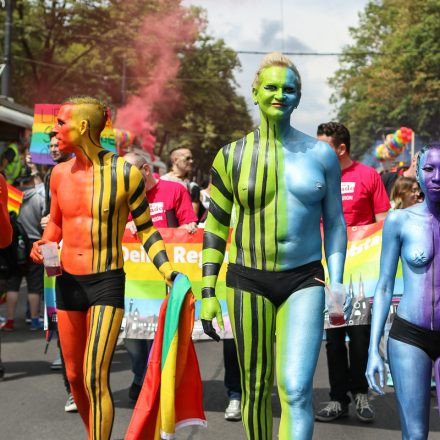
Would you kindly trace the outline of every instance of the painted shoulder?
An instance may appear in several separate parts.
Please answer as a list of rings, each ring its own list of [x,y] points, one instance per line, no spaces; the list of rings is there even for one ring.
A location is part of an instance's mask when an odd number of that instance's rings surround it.
[[[395,233],[399,233],[403,225],[407,220],[410,215],[409,208],[405,209],[398,209],[393,211],[388,214],[385,220],[384,226],[388,229],[392,229]]]
[[[66,161],[56,164],[53,169],[51,175],[51,179],[55,176],[59,176],[64,174],[70,171],[74,163],[75,159],[74,157]]]

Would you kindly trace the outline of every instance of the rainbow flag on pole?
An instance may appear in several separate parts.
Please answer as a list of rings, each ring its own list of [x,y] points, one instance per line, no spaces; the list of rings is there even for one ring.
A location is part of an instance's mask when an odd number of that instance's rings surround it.
[[[13,186],[9,184],[7,184],[8,196],[8,204],[7,204],[9,212],[13,211],[14,212],[18,215],[21,206],[23,201],[23,192],[19,190]]]
[[[39,164],[48,164],[55,165],[49,154],[49,144],[50,140],[49,135],[56,123],[56,117],[61,106],[61,104],[35,104],[34,111],[34,120],[32,128],[32,135],[31,139],[30,152],[33,162]],[[114,131],[112,125],[110,113],[110,109],[108,109],[108,118],[104,129],[101,134],[101,144],[104,149],[114,152],[116,152]]]
[[[196,353],[191,337],[194,321],[194,298],[188,278],[180,273],[176,278],[170,293],[163,301],[159,316],[158,328],[148,363],[148,367],[141,392],[137,401],[127,432],[125,440],[150,440],[171,439],[175,438],[175,430],[188,425],[196,425],[207,426],[202,403],[202,385]]]

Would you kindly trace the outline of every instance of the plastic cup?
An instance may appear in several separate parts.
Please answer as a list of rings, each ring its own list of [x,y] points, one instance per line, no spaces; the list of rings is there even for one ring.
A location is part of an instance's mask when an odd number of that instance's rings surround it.
[[[343,308],[346,297],[345,286],[339,283],[332,283],[331,287],[326,286],[327,295],[327,305],[329,316],[329,321],[330,325],[334,326],[338,326],[345,325],[346,321],[344,317],[344,312]]]
[[[43,261],[46,272],[48,277],[58,276],[62,274],[59,257],[58,250],[58,244],[54,242],[50,242],[45,244],[40,245],[39,247],[43,255]]]

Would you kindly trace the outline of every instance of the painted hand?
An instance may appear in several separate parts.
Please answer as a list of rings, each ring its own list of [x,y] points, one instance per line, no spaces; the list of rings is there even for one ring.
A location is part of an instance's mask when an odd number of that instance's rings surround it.
[[[221,307],[218,300],[215,296],[208,298],[202,298],[201,309],[200,315],[204,331],[207,335],[218,342],[220,341],[220,337],[215,330],[212,324],[213,317],[215,317],[219,326],[221,330],[224,330],[224,325],[222,315]]]
[[[136,235],[137,233],[137,228],[134,222],[135,221],[131,221],[126,224],[126,228],[128,228],[132,234],[132,235]]]
[[[368,362],[366,372],[365,374],[370,388],[376,392],[380,395],[384,395],[383,386],[384,388],[384,380],[385,366],[383,361],[377,349],[375,352],[369,354]],[[379,374],[379,378],[380,388],[376,381],[376,374]]]
[[[43,256],[39,248],[39,246],[50,242],[50,241],[45,239],[41,239],[34,242],[31,250],[30,256],[34,263],[39,264],[43,264]]]
[[[174,271],[167,273],[165,277],[166,284],[171,288],[173,284],[174,279],[176,278],[179,273],[180,272]]]

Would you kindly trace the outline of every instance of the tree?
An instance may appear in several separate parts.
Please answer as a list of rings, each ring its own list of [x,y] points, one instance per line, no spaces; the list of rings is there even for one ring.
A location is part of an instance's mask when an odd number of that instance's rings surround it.
[[[140,0],[123,1],[119,0],[98,1],[76,0],[16,0],[13,14],[12,73],[12,95],[21,103],[32,106],[36,102],[59,102],[69,96],[77,94],[92,94],[116,104],[121,102],[121,82],[123,61],[129,66],[136,63],[136,54],[132,44],[144,15],[159,8],[160,4],[159,0],[144,1]],[[135,92],[137,85],[135,81],[128,81],[128,91]]]
[[[200,8],[183,8],[180,0],[16,0],[14,10],[12,85],[12,95],[18,102],[32,106],[37,102],[60,102],[69,96],[80,94],[93,95],[106,101],[117,110],[126,107],[124,97],[137,97],[134,113],[145,115],[138,133],[139,137],[146,126],[151,127],[158,140],[156,150],[165,159],[170,148],[177,145],[191,146],[196,152],[197,164],[205,173],[209,170],[214,154],[222,145],[242,136],[251,129],[252,122],[243,98],[238,96],[235,89],[234,69],[241,67],[236,53],[220,40],[215,40],[206,34],[206,13]],[[124,93],[122,89],[124,68],[126,72]],[[0,14],[0,29],[5,16]],[[187,37],[182,36],[186,28]],[[166,72],[167,68],[175,73]]]
[[[237,95],[234,70],[240,68],[240,64],[237,54],[231,49],[226,46],[223,40],[215,40],[207,35],[201,35],[196,45],[184,53],[181,68],[177,78],[183,98],[183,102],[178,110],[178,115],[174,115],[158,127],[158,135],[166,151],[178,146],[185,146],[193,149],[198,153],[195,157],[197,167],[206,175],[218,150],[224,145],[243,136],[252,129],[252,120],[249,114],[244,97]]]
[[[354,43],[344,49],[340,61],[340,67],[329,81],[334,90],[331,101],[336,107],[337,119],[351,130],[354,156],[359,157],[369,148],[380,130],[384,127],[392,127],[409,126],[425,140],[440,139],[440,109],[439,102],[440,80],[440,2],[436,0],[375,0],[368,3],[360,16],[359,26],[349,29]]]

